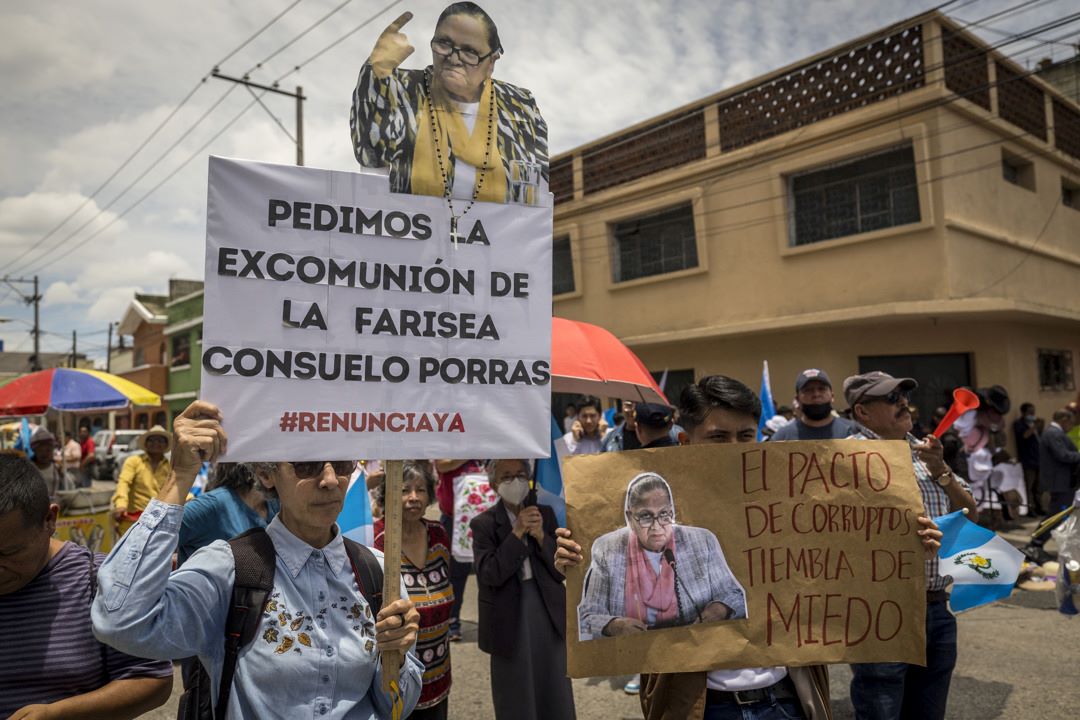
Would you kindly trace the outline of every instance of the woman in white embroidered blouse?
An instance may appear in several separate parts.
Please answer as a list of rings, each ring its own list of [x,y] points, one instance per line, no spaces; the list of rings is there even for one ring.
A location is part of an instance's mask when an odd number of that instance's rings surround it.
[[[385,603],[375,618],[359,589],[336,522],[355,461],[258,463],[261,483],[277,491],[282,509],[265,530],[273,541],[276,557],[274,585],[254,640],[240,651],[227,709],[228,718],[308,716],[364,720],[391,718],[393,697],[381,691],[380,651],[405,651],[400,673],[401,718],[409,715],[420,694],[423,666],[413,653],[420,617],[402,589],[401,598]],[[224,627],[236,571],[231,545],[219,540],[193,554],[181,568],[170,574],[172,552],[176,549],[184,499],[204,458],[212,462],[224,453],[226,442],[219,409],[206,402],[194,402],[174,422],[173,470],[166,484],[103,564],[93,611],[94,631],[103,642],[141,657],[169,660],[197,655],[208,672],[215,704],[224,661]]]

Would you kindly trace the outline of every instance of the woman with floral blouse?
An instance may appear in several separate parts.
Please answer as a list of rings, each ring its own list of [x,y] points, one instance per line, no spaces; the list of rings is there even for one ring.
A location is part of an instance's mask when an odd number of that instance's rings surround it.
[[[435,478],[430,461],[408,461],[404,463],[401,502],[403,507],[401,575],[410,599],[420,614],[420,625],[416,654],[424,665],[423,684],[419,700],[410,718],[414,720],[443,720],[447,718],[448,699],[451,683],[449,628],[454,596],[450,578],[450,542],[445,530],[439,522],[425,519],[425,512],[435,499]],[[384,520],[378,519],[374,526],[374,546],[380,551],[384,549]],[[385,503],[393,502],[394,498],[385,498],[385,484],[383,490]]]

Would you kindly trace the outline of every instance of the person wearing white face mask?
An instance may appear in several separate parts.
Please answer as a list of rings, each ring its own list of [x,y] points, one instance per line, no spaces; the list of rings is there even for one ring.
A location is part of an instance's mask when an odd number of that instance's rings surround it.
[[[556,517],[549,507],[537,505],[530,483],[531,463],[521,459],[493,460],[488,469],[490,483],[501,501],[472,520],[474,564],[479,590],[479,649],[491,655],[491,678],[495,715],[498,720],[568,720],[575,717],[571,684],[566,676],[564,576],[554,565]]]

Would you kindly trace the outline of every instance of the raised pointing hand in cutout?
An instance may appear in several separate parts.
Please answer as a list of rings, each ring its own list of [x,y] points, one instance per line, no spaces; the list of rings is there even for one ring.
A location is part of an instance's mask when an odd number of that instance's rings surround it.
[[[409,42],[408,38],[400,29],[413,18],[412,12],[405,12],[392,22],[380,35],[369,57],[369,62],[376,77],[382,79],[388,77],[415,49]]]

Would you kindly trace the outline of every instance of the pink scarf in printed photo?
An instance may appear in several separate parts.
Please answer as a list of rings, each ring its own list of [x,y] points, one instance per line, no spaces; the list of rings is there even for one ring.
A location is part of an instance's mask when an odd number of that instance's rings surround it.
[[[628,542],[627,567],[625,578],[625,616],[637,619],[644,623],[649,624],[647,613],[649,607],[657,613],[653,624],[659,624],[676,619],[678,614],[676,595],[674,570],[670,564],[662,560],[659,575],[654,571],[652,563],[641,546],[635,534],[631,531]],[[675,538],[673,533],[668,548],[675,554]]]

